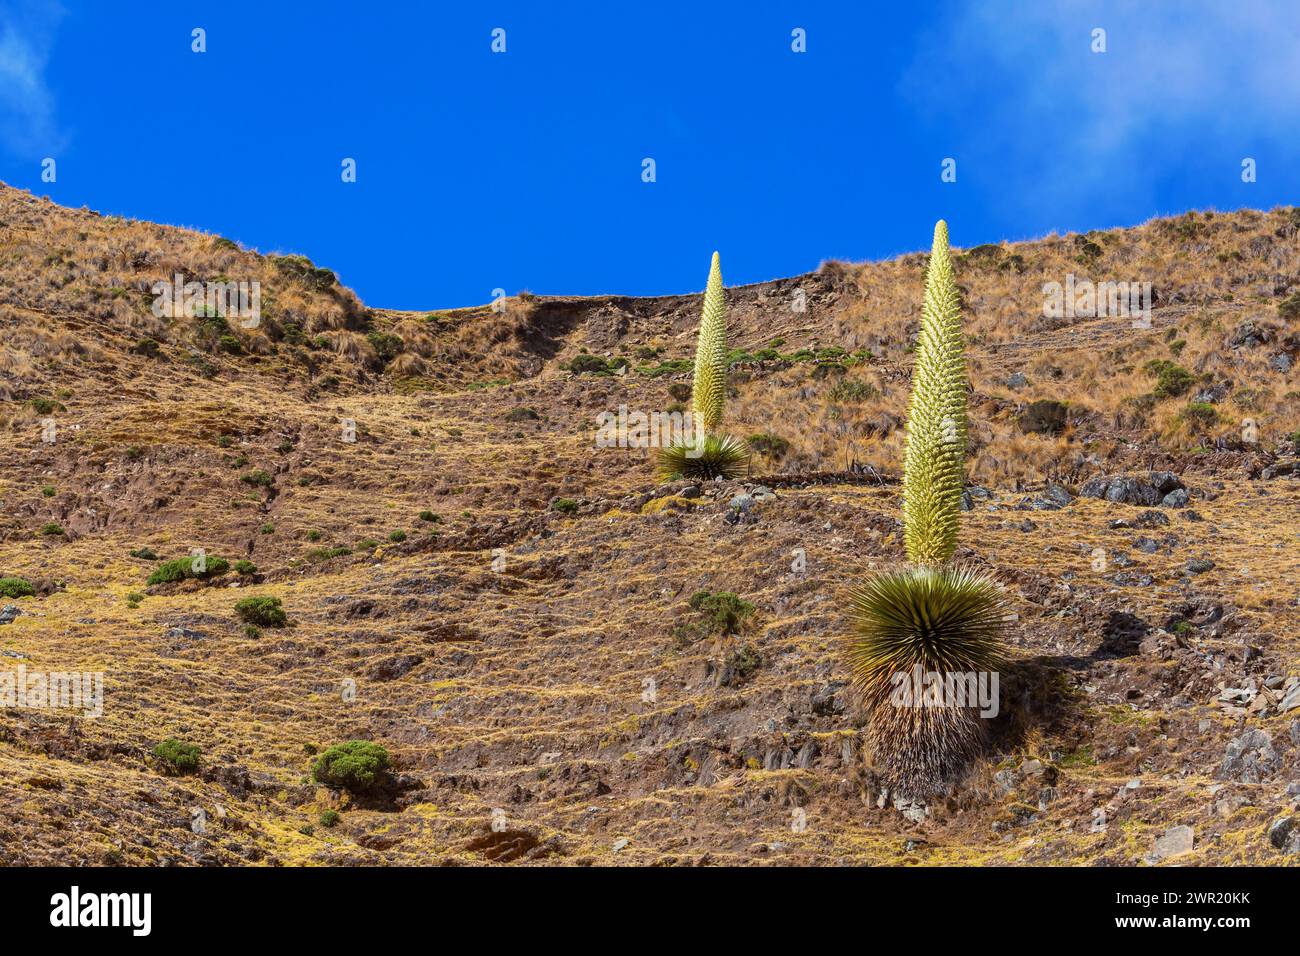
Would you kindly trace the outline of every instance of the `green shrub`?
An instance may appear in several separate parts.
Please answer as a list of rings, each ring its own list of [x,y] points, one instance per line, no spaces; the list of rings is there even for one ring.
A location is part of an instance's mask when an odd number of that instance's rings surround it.
[[[746,644],[741,647],[732,651],[727,658],[726,663],[740,680],[746,680],[761,666],[762,660],[758,651],[750,644]]]
[[[55,522],[49,522],[42,526],[39,533],[44,536],[64,536],[65,532],[61,525]]]
[[[746,619],[752,615],[755,609],[753,605],[741,599],[734,592],[722,592],[712,593],[705,591],[699,591],[692,596],[688,605],[700,614],[709,634],[726,635],[738,633]]]
[[[836,383],[829,393],[829,397],[831,401],[839,403],[854,403],[869,400],[877,396],[877,388],[872,384],[855,379],[844,379]]]
[[[165,773],[179,775],[192,772],[197,768],[201,751],[198,746],[172,738],[168,738],[157,745],[153,750],[153,755],[160,763]]]
[[[312,766],[312,776],[316,782],[330,786],[340,787],[356,792],[363,792],[373,787],[383,773],[390,768],[391,762],[387,751],[381,746],[368,741],[354,740],[330,747],[319,756]]]
[[[420,520],[432,523],[441,523],[441,517],[428,509],[420,512],[418,516]]]
[[[363,551],[372,551],[381,544],[378,540],[368,538],[357,541],[356,548]],[[350,549],[344,548],[329,549],[330,550],[341,551],[341,553],[350,553]]]
[[[260,526],[260,533],[266,535],[273,534],[275,530],[274,524],[268,522]]]
[[[315,549],[308,551],[305,557],[308,562],[313,563],[319,563],[337,557],[352,554],[351,549],[346,546],[340,545]],[[378,542],[374,542],[373,547],[378,546]]]
[[[43,497],[54,497],[56,494],[56,490],[54,486],[50,485],[46,485],[41,488]]]
[[[572,514],[576,512],[579,506],[576,500],[568,498],[557,498],[552,503],[552,508],[556,511],[562,514]]]
[[[225,334],[218,337],[218,348],[222,351],[234,355],[241,355],[243,350],[239,340],[236,336],[229,334]]]
[[[143,560],[155,561],[159,558],[152,549],[146,546],[129,552],[129,556]]]
[[[129,592],[126,597],[128,608],[132,609],[137,608],[144,599],[145,595],[139,592]]]
[[[1190,424],[1203,426],[1210,425],[1217,421],[1218,413],[1213,404],[1204,402],[1190,402],[1181,413],[1182,419]]]
[[[321,540],[321,532],[313,529],[308,531],[305,538],[310,542],[317,542]]]
[[[366,335],[368,341],[374,349],[380,361],[386,364],[402,352],[405,346],[403,340],[395,334],[379,332],[371,332]]]
[[[780,458],[789,450],[789,441],[774,434],[764,432],[751,435],[745,440],[751,449],[770,458]]]
[[[234,562],[233,569],[240,575],[253,575],[257,570],[256,565],[250,561],[241,559]]]
[[[1157,398],[1176,397],[1185,393],[1194,384],[1195,378],[1187,369],[1167,360],[1155,359],[1146,363],[1145,370],[1156,377],[1157,381],[1152,393]]]
[[[158,357],[161,351],[161,346],[155,339],[146,337],[139,340],[132,348],[133,352],[144,357],[150,358],[154,358]]]
[[[42,398],[33,398],[28,401],[29,406],[37,413],[43,415],[50,415],[63,408],[63,406],[55,400]]]
[[[341,817],[337,811],[330,809],[326,809],[320,813],[318,820],[320,825],[327,828],[331,828],[337,825],[340,821]]]
[[[1288,321],[1292,321],[1300,319],[1300,292],[1296,292],[1278,304],[1278,312],[1281,319]]]
[[[258,469],[241,476],[240,480],[245,483],[253,486],[264,487],[270,487],[273,483],[273,479],[271,475],[264,470]]]
[[[20,577],[10,576],[0,578],[0,596],[7,598],[18,598],[28,596],[34,596],[35,590],[28,580]]]
[[[235,613],[246,623],[263,627],[283,627],[287,622],[287,616],[282,607],[281,600],[275,597],[250,597],[239,600],[235,605]]]
[[[193,567],[195,559],[191,557],[180,558],[167,561],[157,567],[148,577],[146,583],[152,585],[170,583],[187,578],[205,580],[222,574],[229,570],[230,564],[226,559],[214,556],[205,556],[202,571],[195,571]]]
[[[388,540],[393,543],[399,543],[404,542],[407,538],[406,532],[399,529],[391,532],[388,536]]]

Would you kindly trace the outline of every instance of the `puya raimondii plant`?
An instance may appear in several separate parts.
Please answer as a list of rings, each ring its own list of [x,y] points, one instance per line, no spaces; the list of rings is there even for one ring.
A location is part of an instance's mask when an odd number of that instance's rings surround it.
[[[950,257],[946,222],[937,222],[928,266],[906,435],[903,492],[904,539],[909,567],[875,576],[851,592],[852,633],[847,642],[847,662],[866,714],[866,733],[881,780],[897,796],[922,799],[944,792],[978,749],[983,739],[986,688],[998,689],[995,676],[1003,658],[1001,636],[1008,610],[999,584],[979,571],[951,563],[957,545],[967,437],[966,408],[967,381],[959,299]]]
[[[695,359],[692,398],[693,433],[660,450],[656,468],[661,479],[692,478],[709,479],[738,477],[744,473],[750,458],[749,448],[739,439],[718,432],[725,402],[727,361],[725,311],[725,303],[719,255],[714,251],[704,298]]]

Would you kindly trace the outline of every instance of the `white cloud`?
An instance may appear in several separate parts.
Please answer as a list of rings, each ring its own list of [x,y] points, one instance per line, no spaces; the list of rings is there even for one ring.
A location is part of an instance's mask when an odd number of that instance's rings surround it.
[[[0,143],[16,154],[45,154],[57,151],[64,139],[57,126],[55,99],[45,81],[45,71],[56,28],[64,13],[58,3],[30,1],[5,6],[0,12]]]
[[[1032,4],[1008,0],[974,2],[922,40],[902,90],[937,129],[952,130],[953,151],[1008,171],[1008,180],[1038,183],[1041,191],[1023,190],[1011,202],[1086,201],[1120,183],[1129,197],[1153,195],[1161,179],[1180,169],[1219,169],[1229,177],[1237,167],[1230,161],[1266,148],[1294,158],[1300,146],[1293,134],[1300,112],[1300,18],[1293,0],[1241,0],[1188,3],[1091,3],[1080,0],[1041,0]],[[1092,29],[1105,29],[1107,52],[1092,53]]]

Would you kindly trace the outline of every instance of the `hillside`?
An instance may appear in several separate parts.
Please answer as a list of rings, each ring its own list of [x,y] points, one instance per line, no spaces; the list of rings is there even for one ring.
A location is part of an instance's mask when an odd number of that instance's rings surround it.
[[[749,481],[658,486],[647,450],[595,448],[596,417],[607,409],[667,410],[687,400],[701,296],[516,296],[477,308],[413,313],[366,307],[332,272],[300,256],[263,255],[212,235],[68,209],[0,184],[0,575],[26,578],[37,593],[0,602],[0,670],[104,672],[103,716],[0,705],[0,859],[7,863],[144,864],[1143,864],[1171,827],[1193,827],[1193,847],[1169,863],[1297,864],[1266,832],[1300,800],[1300,209],[1187,214],[1131,228],[964,249],[956,256],[971,361],[970,501],[960,554],[1006,583],[1018,616],[989,758],[944,803],[898,805],[875,782],[838,656],[848,585],[903,558],[897,478],[925,255],[861,264],[829,262],[813,274],[726,290],[733,359],[727,426],[762,450]],[[260,281],[262,313],[255,329],[209,317],[156,317],[152,288],[178,274],[206,281]],[[1150,329],[1127,317],[1045,317],[1044,284],[1081,279],[1151,282]],[[382,743],[396,764],[383,789],[361,798],[311,782],[312,755],[352,738]],[[755,607],[738,634],[720,634],[687,602],[698,591],[734,592]],[[161,563],[199,550],[255,569],[146,585]],[[250,595],[279,597],[289,625],[250,631],[233,606]],[[151,751],[169,737],[201,747],[197,773],[169,776]],[[1123,502],[1144,487],[1097,480],[1118,474],[1187,493],[1152,508]]]

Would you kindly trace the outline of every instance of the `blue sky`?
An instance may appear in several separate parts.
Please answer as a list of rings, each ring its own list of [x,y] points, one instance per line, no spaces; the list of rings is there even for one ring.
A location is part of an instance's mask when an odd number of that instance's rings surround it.
[[[557,294],[685,292],[703,288],[711,250],[719,249],[727,285],[801,273],[827,258],[876,259],[927,246],[934,219],[945,217],[959,246],[1128,224],[1189,208],[1292,205],[1300,193],[1300,15],[1288,1],[1104,3],[994,0],[913,4],[721,2],[715,3],[299,3],[0,0],[0,179],[69,205],[219,232],[263,251],[299,252],[334,270],[372,306],[421,309],[485,303],[495,288]],[[357,183],[341,182],[342,158],[357,160]],[[190,51],[194,27],[206,29],[207,53]],[[57,182],[40,181],[43,158],[57,161]],[[492,29],[506,30],[506,53],[491,53]],[[791,51],[793,29],[806,30],[807,53]],[[955,158],[957,182],[941,182],[941,163]],[[1257,182],[1241,182],[1245,157],[1256,161]],[[642,160],[655,159],[656,182],[642,182]],[[1092,52],[1095,28],[1106,30],[1106,53]]]

